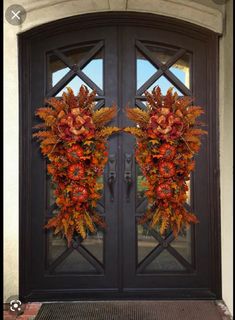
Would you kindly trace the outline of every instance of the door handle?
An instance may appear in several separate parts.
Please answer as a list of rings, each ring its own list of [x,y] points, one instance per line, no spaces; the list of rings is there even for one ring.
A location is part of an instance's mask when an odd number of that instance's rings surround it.
[[[108,184],[110,192],[110,201],[114,201],[114,186],[116,179],[116,159],[115,154],[110,154],[108,162]]]
[[[126,201],[129,202],[130,200],[130,193],[133,182],[132,177],[132,155],[127,153],[125,155],[125,163],[124,180],[126,183]]]

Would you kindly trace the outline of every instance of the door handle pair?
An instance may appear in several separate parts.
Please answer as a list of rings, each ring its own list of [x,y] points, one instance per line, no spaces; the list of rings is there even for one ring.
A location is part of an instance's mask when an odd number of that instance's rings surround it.
[[[124,180],[126,183],[126,201],[129,202],[130,200],[130,194],[131,188],[133,184],[132,173],[132,155],[127,153],[125,154],[124,163]],[[108,183],[110,194],[110,201],[114,201],[114,186],[116,179],[116,158],[115,154],[110,154],[108,162]]]

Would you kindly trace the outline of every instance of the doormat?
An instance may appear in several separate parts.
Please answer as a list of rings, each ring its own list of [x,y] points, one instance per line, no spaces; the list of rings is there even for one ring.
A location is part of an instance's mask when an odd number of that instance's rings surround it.
[[[104,301],[89,301],[89,302],[47,303],[43,303],[35,319],[36,320],[106,320],[173,320],[177,319],[182,320],[226,320],[231,318],[224,315],[214,301]]]

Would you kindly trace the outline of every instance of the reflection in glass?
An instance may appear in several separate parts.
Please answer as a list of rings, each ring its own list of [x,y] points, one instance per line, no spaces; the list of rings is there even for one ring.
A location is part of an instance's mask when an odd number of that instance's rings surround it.
[[[52,230],[48,230],[47,233],[48,231],[48,256],[47,254],[48,263],[50,264],[54,262],[67,248],[67,243],[65,239],[60,235],[55,235]]]
[[[60,235],[56,235],[52,233],[54,232],[50,230],[48,232],[48,249],[47,258],[49,265],[53,263],[67,248],[67,240]],[[98,229],[96,234],[88,234],[86,239],[82,241],[82,246],[86,248],[96,259],[103,263],[103,251],[104,245],[103,247],[104,239],[103,232]],[[89,262],[84,261],[85,257],[84,259],[79,253],[75,252],[77,255],[73,254],[67,257],[63,263],[59,266],[57,271],[80,272],[87,272],[91,271]],[[85,266],[89,266],[86,271]],[[93,266],[92,269],[93,271]]]
[[[175,240],[170,243],[170,245],[178,251],[184,258],[186,260],[190,263],[192,262],[191,251],[191,226],[190,228],[181,232]]]
[[[48,85],[49,89],[56,85],[71,69],[64,63],[55,55],[51,54],[48,59],[49,59],[48,68]],[[91,61],[84,65],[82,70],[98,87],[103,88],[103,51],[101,51],[93,57]],[[85,47],[75,48],[67,50],[61,50],[62,54],[66,56],[68,60],[68,65],[71,67],[80,63],[85,59],[87,54],[93,46],[87,46]],[[76,76],[64,87],[68,86],[72,88],[77,95],[77,93],[81,85],[86,85],[90,90],[89,86]],[[59,98],[65,90],[65,87],[57,95]]]
[[[158,244],[157,240],[152,236],[147,228],[143,226],[138,224],[137,226],[137,230],[138,248],[138,263],[142,261]]]
[[[152,45],[146,45],[146,46],[151,52],[153,56],[154,57],[158,59],[162,64],[166,64],[170,58],[174,56],[176,54],[177,50],[170,48],[163,47]]]
[[[70,65],[74,65],[80,63],[87,54],[92,48],[92,46],[84,46],[82,47],[78,47],[65,50],[62,51],[63,53],[68,59],[70,63]]]
[[[172,65],[169,69],[187,88],[190,88],[190,56],[189,54],[185,54],[184,56],[179,59],[176,63]]]
[[[54,55],[50,55],[49,57],[48,74],[48,84],[49,88],[50,88],[56,85],[70,70],[58,57]]]
[[[136,79],[137,83],[136,84],[138,90],[157,70],[137,49],[136,54],[136,74],[137,72]]]
[[[136,164],[136,179],[137,187],[136,185],[137,193],[136,191],[137,202],[142,201],[145,197],[145,191],[147,190],[147,186],[143,185],[146,183],[146,179],[143,175],[141,170],[138,164]]]
[[[48,194],[47,198],[47,202],[49,207],[53,205],[55,203],[56,199],[55,194],[54,196],[54,191],[56,187],[54,183],[53,184],[50,178],[48,178],[47,183],[47,194]]]
[[[161,271],[184,271],[185,269],[176,258],[172,255],[165,249],[145,268],[144,273],[153,273]]]
[[[188,53],[186,53],[169,68],[170,71],[188,88],[190,88],[190,65],[191,55]],[[152,56],[159,60],[162,64],[166,64],[176,53],[178,50],[171,48],[162,47],[154,45],[145,45],[151,52]],[[141,78],[145,79],[142,84],[150,78],[150,77],[156,70],[153,65],[149,62],[148,63],[151,67],[151,74],[148,70],[146,58],[140,55],[140,57],[137,56],[137,64],[139,59],[145,59],[146,66],[142,63],[142,68],[140,69],[141,73]],[[161,88],[165,86],[168,88],[173,85],[168,82],[161,80],[158,84]],[[138,67],[137,69],[137,85],[138,83]],[[163,88],[164,93],[166,90],[166,88]],[[136,87],[139,88],[139,86]]]
[[[187,196],[187,198],[186,202],[189,206],[191,203],[191,181],[189,180],[187,181],[186,182],[186,183],[188,187],[188,191],[186,192]]]
[[[177,271],[185,269],[177,259],[170,253],[165,248],[162,253],[161,253],[146,267],[144,272],[167,271],[173,270]],[[139,264],[152,250],[156,249],[156,246],[160,244],[151,234],[150,230],[146,227],[141,225],[137,225],[137,237],[138,259]],[[187,230],[185,229],[178,235],[179,236],[168,244],[173,248],[186,260],[191,264],[192,263],[191,236],[191,228]],[[158,225],[152,229],[159,234],[157,235],[163,239],[167,239],[172,232],[171,230],[168,230],[164,236],[160,234]]]
[[[98,260],[102,263],[103,263],[103,240],[104,242],[103,232],[101,231],[97,231],[97,233],[88,235],[86,239],[84,241],[83,239],[82,245]]]

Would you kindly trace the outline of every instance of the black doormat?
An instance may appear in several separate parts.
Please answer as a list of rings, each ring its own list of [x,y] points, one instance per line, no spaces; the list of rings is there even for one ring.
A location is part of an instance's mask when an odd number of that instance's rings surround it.
[[[36,320],[74,320],[72,319],[81,320],[221,320],[230,319],[230,318],[222,314],[219,308],[214,301],[118,301],[92,302],[87,302],[49,303],[43,303],[35,319]]]

